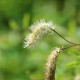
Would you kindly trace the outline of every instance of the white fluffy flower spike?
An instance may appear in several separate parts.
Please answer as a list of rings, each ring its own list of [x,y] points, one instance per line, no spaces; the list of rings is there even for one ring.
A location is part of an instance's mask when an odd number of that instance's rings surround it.
[[[29,46],[29,47],[33,46],[33,45],[36,41],[36,40],[40,39],[41,36],[46,33],[51,31],[51,27],[53,29],[55,29],[55,25],[54,27],[53,24],[51,21],[47,22],[44,21],[46,20],[39,20],[41,21],[37,21],[33,26],[32,24],[30,28],[32,32],[32,33],[26,36],[24,44],[25,44],[24,47],[25,48]]]

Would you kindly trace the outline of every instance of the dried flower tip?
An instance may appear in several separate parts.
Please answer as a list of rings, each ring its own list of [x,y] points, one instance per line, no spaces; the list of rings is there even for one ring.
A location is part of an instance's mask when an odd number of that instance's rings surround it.
[[[34,46],[34,44],[37,40],[41,38],[42,35],[46,33],[51,31],[51,28],[54,28],[55,30],[55,26],[53,26],[53,23],[51,21],[46,23],[45,20],[40,20],[40,23],[39,21],[37,22],[33,25],[32,24],[30,28],[32,32],[32,33],[26,36],[25,41],[24,49],[25,48],[29,46],[31,47],[33,44]]]
[[[56,60],[59,54],[60,50],[60,48],[55,48],[48,57],[48,60],[46,66],[46,70],[45,74],[46,80],[55,80],[55,76],[56,64]]]

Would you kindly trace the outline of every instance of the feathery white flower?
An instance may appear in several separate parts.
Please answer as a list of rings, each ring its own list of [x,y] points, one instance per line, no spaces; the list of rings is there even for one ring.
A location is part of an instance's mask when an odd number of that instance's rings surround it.
[[[25,41],[24,45],[25,43],[24,48],[25,48],[29,46],[30,48],[36,41],[36,40],[40,39],[41,36],[46,33],[51,31],[51,28],[55,29],[55,25],[54,27],[53,24],[50,20],[50,22],[45,22],[45,20],[39,20],[41,21],[37,21],[33,26],[32,24],[30,28],[32,32],[32,33],[26,36]]]

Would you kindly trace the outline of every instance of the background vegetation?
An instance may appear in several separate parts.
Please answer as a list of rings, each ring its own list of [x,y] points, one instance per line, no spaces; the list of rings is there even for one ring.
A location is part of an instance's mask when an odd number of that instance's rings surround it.
[[[55,26],[56,23],[56,31],[57,31],[67,39],[71,41],[76,43],[80,43],[80,0],[0,0],[0,80],[45,80],[44,74],[45,70],[45,65],[47,57],[50,53],[51,49],[57,46],[60,47],[64,45],[65,47],[70,45],[54,33],[53,35],[47,35],[40,41],[38,46],[33,50],[27,49],[29,48],[24,49],[23,47],[24,39],[25,35],[30,32],[28,27],[36,21],[41,19],[45,19],[47,21],[52,20]],[[56,75],[56,80],[80,80],[80,51],[80,47],[73,47],[62,52],[58,58],[57,64]],[[78,77],[79,79],[77,79]]]

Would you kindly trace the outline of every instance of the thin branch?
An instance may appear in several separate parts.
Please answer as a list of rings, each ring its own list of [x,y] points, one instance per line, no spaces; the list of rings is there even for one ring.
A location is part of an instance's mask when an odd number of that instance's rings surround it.
[[[69,41],[66,39],[56,31],[55,30],[51,28],[52,30],[62,38],[67,42],[74,45],[80,45],[80,44],[73,43]]]
[[[78,44],[74,44],[70,46],[64,48],[63,46],[61,50],[61,51],[72,47],[77,46],[78,46]]]

